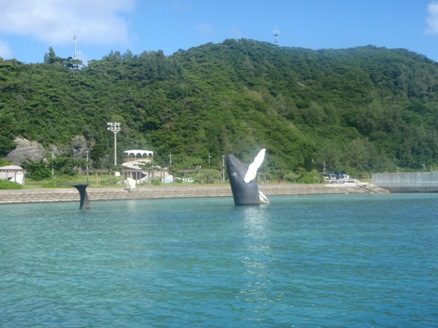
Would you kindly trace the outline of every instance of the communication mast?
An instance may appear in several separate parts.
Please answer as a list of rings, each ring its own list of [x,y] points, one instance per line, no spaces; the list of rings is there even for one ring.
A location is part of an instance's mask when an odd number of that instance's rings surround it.
[[[77,53],[76,46],[77,36],[75,35],[73,36],[74,46],[74,54],[73,59],[76,60],[77,58]]]
[[[273,31],[274,39],[275,44],[278,45],[278,39],[280,32],[278,28],[277,29],[277,25]]]

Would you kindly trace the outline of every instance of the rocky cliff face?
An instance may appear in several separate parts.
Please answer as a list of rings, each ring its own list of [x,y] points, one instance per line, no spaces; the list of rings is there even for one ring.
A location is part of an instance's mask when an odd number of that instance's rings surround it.
[[[52,152],[56,155],[72,156],[74,158],[85,158],[87,151],[89,151],[86,140],[83,136],[75,136],[72,140],[69,146],[64,149],[63,148],[59,149],[56,145],[51,145],[50,149],[46,150],[40,143],[22,138],[15,138],[16,148],[7,155],[6,159],[12,163],[12,164],[20,166],[24,161],[39,161],[47,158]]]
[[[46,158],[47,153],[43,146],[37,142],[28,140],[23,138],[15,138],[16,148],[7,155],[7,160],[9,160],[12,164],[21,166],[22,163],[28,160],[33,161],[39,161]]]
[[[87,151],[89,151],[85,137],[83,136],[78,135],[73,138],[70,147],[71,147],[70,151],[73,158],[85,158],[86,156]]]

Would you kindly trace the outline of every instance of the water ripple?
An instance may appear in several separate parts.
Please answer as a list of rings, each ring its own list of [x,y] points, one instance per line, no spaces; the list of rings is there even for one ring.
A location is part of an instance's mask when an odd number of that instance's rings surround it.
[[[95,202],[90,212],[80,212],[71,203],[3,206],[0,222],[0,271],[2,278],[0,282],[0,327],[42,326],[47,327],[179,327],[183,326],[240,327],[288,326],[303,327],[438,327],[438,221],[436,217],[438,195],[414,195],[352,195],[317,197],[273,197],[269,206],[251,207],[234,207],[229,198],[111,202]]]

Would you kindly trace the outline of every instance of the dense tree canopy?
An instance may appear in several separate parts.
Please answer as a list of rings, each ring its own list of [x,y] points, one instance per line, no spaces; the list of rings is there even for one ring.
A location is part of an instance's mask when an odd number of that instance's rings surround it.
[[[243,39],[225,41],[219,44],[208,44],[166,56],[159,50],[139,54],[112,52],[100,60],[95,60],[82,67],[70,58],[62,59],[50,47],[43,64],[26,64],[13,60],[0,60],[0,156],[6,156],[14,147],[14,139],[18,136],[37,141],[47,146],[54,144],[60,149],[66,149],[76,135],[84,136],[89,145],[90,155],[96,165],[110,164],[113,135],[106,130],[106,123],[117,118],[122,124],[122,131],[118,135],[120,154],[123,149],[144,148],[154,150],[159,164],[167,164],[169,152],[176,167],[209,166],[220,168],[223,154],[233,153],[244,161],[250,161],[261,147],[267,148],[266,170],[274,176],[281,177],[291,172],[326,168],[331,171],[372,172],[401,168],[412,169],[438,166],[438,64],[420,55],[401,49],[387,49],[370,46],[339,50],[314,50],[280,47],[267,43]]]

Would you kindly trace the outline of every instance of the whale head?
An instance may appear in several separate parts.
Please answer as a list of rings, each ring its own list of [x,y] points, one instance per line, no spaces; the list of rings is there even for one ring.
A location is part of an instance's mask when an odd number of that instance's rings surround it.
[[[260,198],[257,183],[255,178],[247,184],[244,180],[245,176],[248,170],[234,155],[231,154],[226,156],[226,166],[235,205],[237,206],[246,205],[260,205]]]

